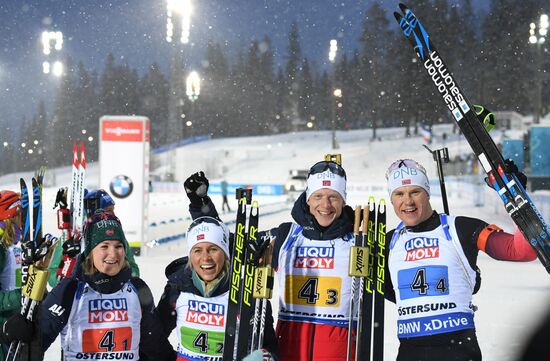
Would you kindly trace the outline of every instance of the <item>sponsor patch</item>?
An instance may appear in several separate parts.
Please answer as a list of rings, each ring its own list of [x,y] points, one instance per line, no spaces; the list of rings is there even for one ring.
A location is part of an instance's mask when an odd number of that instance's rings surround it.
[[[325,269],[334,269],[334,247],[298,247],[296,251],[296,256],[294,262],[294,268],[302,268]]]
[[[123,298],[118,299],[95,299],[89,301],[89,312],[88,321],[91,323],[116,322],[123,322],[128,320],[128,313],[127,300]]]
[[[405,244],[405,249],[407,252],[405,257],[405,261],[415,261],[425,259],[435,258],[439,258],[439,238],[416,237],[408,240]]]
[[[225,307],[224,305],[194,300],[189,300],[186,321],[197,324],[215,326],[225,326]]]

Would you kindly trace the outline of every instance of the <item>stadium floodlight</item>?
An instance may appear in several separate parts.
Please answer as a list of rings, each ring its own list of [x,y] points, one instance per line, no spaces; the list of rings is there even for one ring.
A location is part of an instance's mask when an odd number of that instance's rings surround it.
[[[63,75],[63,65],[60,61],[56,61],[53,65],[52,74],[57,77]]]
[[[200,94],[200,79],[199,75],[196,71],[192,71],[188,76],[186,80],[186,94],[191,101],[193,102],[197,99]]]
[[[337,40],[333,39],[331,41],[330,39],[329,56],[329,61],[333,64],[335,60],[338,47],[337,46]]]
[[[50,68],[50,63],[48,61],[44,61],[42,64],[43,73],[45,74],[49,74],[51,69]]]
[[[52,41],[53,43],[53,48],[57,51],[61,51],[63,44],[63,35],[61,31],[55,31],[57,32],[49,31],[43,31],[41,37],[43,47],[43,51],[44,55],[50,55],[52,47]]]
[[[178,17],[181,28],[180,42],[183,44],[187,44],[189,42],[190,28],[190,22],[192,11],[192,7],[191,0],[167,0],[167,20],[166,31],[167,29],[166,38],[166,42],[172,42],[174,34],[174,30],[175,26],[174,24],[176,16]]]
[[[541,48],[545,42],[548,33],[549,23],[549,18],[547,14],[541,14],[539,20],[539,24],[530,23],[529,38],[529,43],[536,46],[537,55],[536,59],[537,63],[537,68],[542,71],[542,50]],[[535,102],[535,106],[534,123],[539,123],[541,114],[542,102],[542,76],[537,76],[537,89]]]

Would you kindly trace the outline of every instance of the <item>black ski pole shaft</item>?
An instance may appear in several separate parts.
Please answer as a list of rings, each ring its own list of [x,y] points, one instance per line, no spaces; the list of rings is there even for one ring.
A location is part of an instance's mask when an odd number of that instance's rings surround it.
[[[439,180],[443,205],[444,209],[444,213],[448,215],[450,214],[449,209],[446,191],[443,168],[442,163],[445,162],[445,163],[449,162],[448,148],[437,149],[433,151],[425,145],[423,145],[433,156],[435,163],[436,161],[438,176]]]

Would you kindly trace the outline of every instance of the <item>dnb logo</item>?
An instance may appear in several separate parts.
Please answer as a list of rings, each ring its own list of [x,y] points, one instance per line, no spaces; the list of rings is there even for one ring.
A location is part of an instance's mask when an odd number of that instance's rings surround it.
[[[133,182],[128,176],[124,175],[118,175],[113,178],[110,183],[110,190],[113,195],[118,198],[126,198],[132,193],[133,189]]]
[[[128,313],[127,300],[122,298],[118,299],[95,299],[89,301],[89,317],[88,319],[89,323],[118,322],[128,321]]]
[[[187,314],[186,320],[190,322],[203,325],[218,326],[224,326],[225,306],[220,304],[211,303],[193,300],[189,300],[188,304],[189,308]]]
[[[294,263],[294,268],[333,269],[334,267],[334,247],[297,247],[296,257]]]
[[[407,251],[405,261],[414,261],[422,259],[437,258],[439,257],[439,238],[416,237],[408,240],[405,244],[405,250]]]

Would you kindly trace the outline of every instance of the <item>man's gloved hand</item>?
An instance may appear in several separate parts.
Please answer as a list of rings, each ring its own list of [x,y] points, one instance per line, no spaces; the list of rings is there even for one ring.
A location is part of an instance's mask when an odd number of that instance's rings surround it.
[[[264,349],[260,349],[252,352],[247,356],[242,360],[244,361],[273,361],[275,360],[270,352]]]
[[[70,257],[75,257],[79,254],[81,253],[81,244],[80,237],[79,235],[75,235],[70,239],[66,241],[62,244],[63,255],[66,255]]]
[[[17,314],[12,316],[4,323],[3,327],[3,331],[4,335],[9,342],[18,341],[27,342],[31,341],[34,333],[34,326],[32,322],[28,320],[21,314]]]
[[[207,196],[209,184],[208,180],[205,176],[203,170],[193,174],[185,180],[184,184],[184,188],[189,199],[193,207],[202,207],[205,203],[205,199]]]
[[[263,237],[259,237],[254,241],[250,240],[250,242],[248,242],[248,250],[252,253],[254,257],[253,258],[255,264],[263,255],[267,247],[270,244],[271,236],[268,231]]]
[[[512,159],[506,159],[504,162],[505,169],[504,170],[505,173],[515,175],[518,180],[524,189],[525,187],[526,189],[527,181],[527,177],[524,173],[520,171],[515,163]],[[485,181],[489,187],[494,188],[490,181],[488,177],[487,178],[486,176]]]

